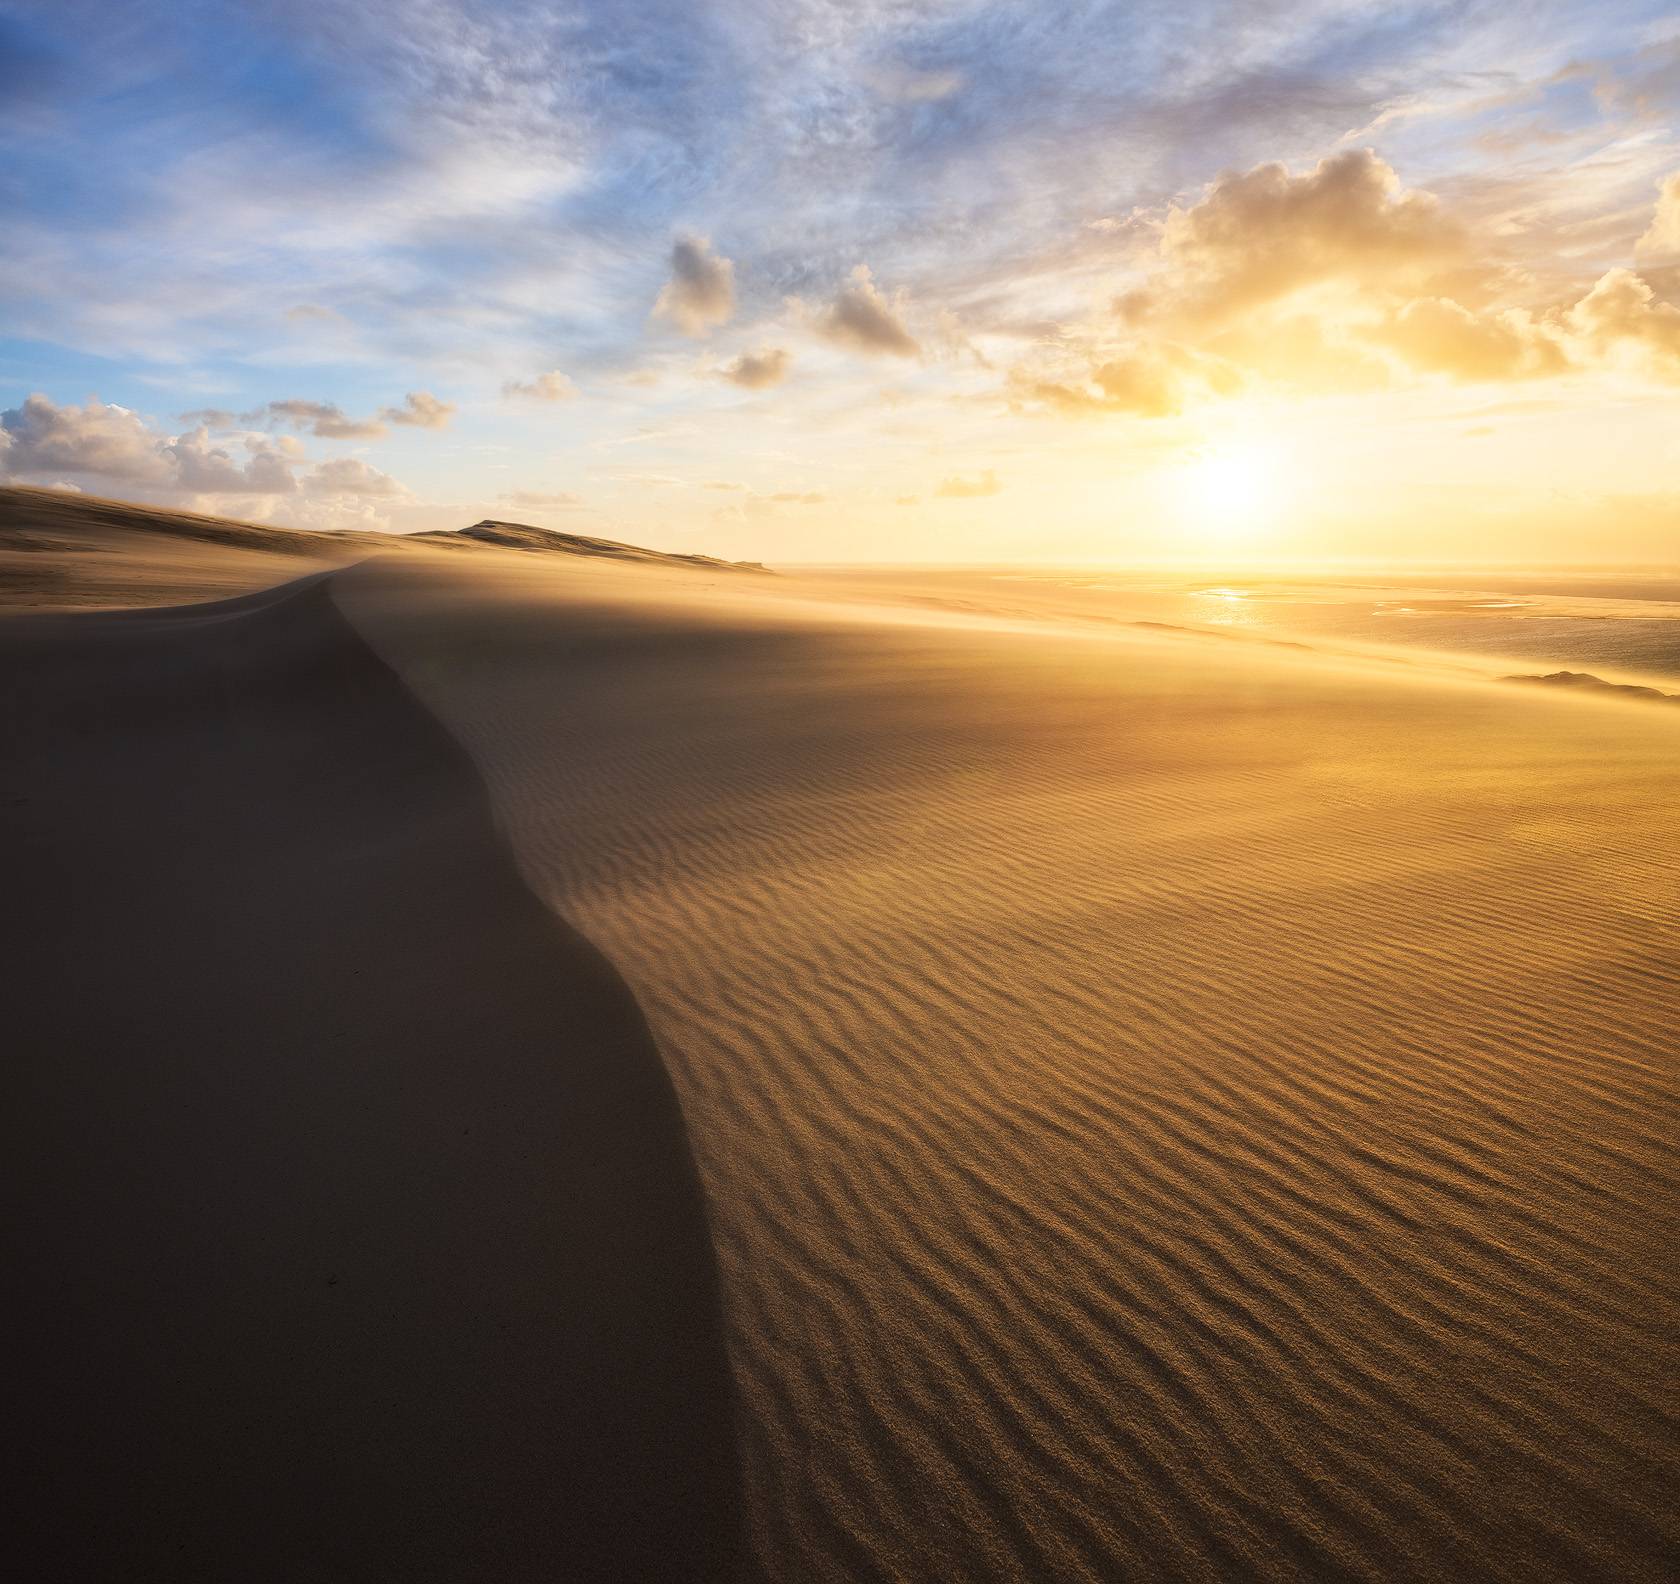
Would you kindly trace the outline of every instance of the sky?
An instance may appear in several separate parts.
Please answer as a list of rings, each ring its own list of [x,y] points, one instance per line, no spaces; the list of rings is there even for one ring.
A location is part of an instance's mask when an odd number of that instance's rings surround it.
[[[1660,1],[1434,3],[935,0],[359,0],[0,0],[0,477],[304,527],[450,528],[491,516],[682,550],[777,562],[1680,563],[1680,12]]]

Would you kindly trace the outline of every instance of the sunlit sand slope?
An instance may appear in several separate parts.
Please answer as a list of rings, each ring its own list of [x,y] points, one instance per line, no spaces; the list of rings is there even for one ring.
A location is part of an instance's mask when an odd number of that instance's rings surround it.
[[[752,598],[667,574],[443,581],[358,570],[340,579],[345,611],[474,752],[532,885],[606,952],[637,991],[677,1084],[711,1207],[739,1410],[751,1546],[771,1579],[1659,1579],[1674,1555],[1677,947],[1680,730],[1667,711],[1319,656],[1136,632],[1092,642],[830,610],[792,585]]]
[[[0,624],[0,816],[8,921],[0,1225],[6,1249],[5,1552],[10,1577],[35,1581],[715,1579],[733,1570],[739,1527],[728,1383],[710,1241],[675,1099],[641,1015],[617,974],[522,887],[469,761],[338,615],[318,578],[226,604],[124,615],[12,618]]]

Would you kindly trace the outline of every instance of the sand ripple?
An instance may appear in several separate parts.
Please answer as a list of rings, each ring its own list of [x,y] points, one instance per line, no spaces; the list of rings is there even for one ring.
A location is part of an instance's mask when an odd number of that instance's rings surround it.
[[[1673,830],[1680,738],[1665,714],[1282,659],[1200,655],[1146,634],[1102,645],[639,608],[544,591],[397,601],[354,579],[340,598],[477,756],[533,884],[608,953],[634,986],[675,1076],[711,1205],[737,1387],[752,1543],[767,1578],[814,1579],[1654,1579],[1673,1555],[1677,924],[1680,912]]]

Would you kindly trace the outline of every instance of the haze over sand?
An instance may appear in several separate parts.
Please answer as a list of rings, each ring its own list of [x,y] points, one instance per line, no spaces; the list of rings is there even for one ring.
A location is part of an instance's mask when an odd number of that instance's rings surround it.
[[[326,1512],[369,1547],[416,1501],[423,1539],[510,1515],[529,1573],[609,1576],[666,1459],[689,1498],[654,1504],[696,1574],[724,1577],[738,1468],[747,1576],[773,1579],[1660,1580],[1674,1551],[1677,914],[1673,822],[1680,716],[1618,695],[1506,685],[1500,659],[1214,637],[1164,626],[1122,597],[1075,614],[1063,594],[996,579],[763,577],[507,551],[406,549],[251,605],[147,616],[9,619],[0,632],[38,667],[29,731],[88,723],[9,826],[47,844],[24,872],[45,928],[21,977],[50,1109],[26,1165],[71,1196],[92,1230],[67,1253],[37,1221],[43,1315],[70,1270],[74,1333],[53,1357],[99,1357],[53,1468],[98,1467],[101,1390],[164,1413],[177,1455],[150,1478],[191,1533],[242,1534],[179,1483],[213,1451],[211,1492],[249,1497],[276,1466],[294,1480],[273,1520],[305,1545]],[[330,1139],[327,1209],[368,1275],[355,1345],[299,1379],[268,1339],[334,1337],[313,1240],[314,1176],[291,1155],[297,1137]],[[399,1455],[370,1472],[356,1441],[417,1431],[453,1504],[438,1510]],[[285,1437],[342,1389],[352,1401],[341,1462]],[[656,1460],[578,1494],[597,1425]],[[492,816],[526,885],[624,975],[639,1014],[580,940],[534,916],[486,825]],[[255,1411],[223,1419],[191,1393],[256,1378]],[[674,1136],[635,1019],[645,1016],[687,1131]],[[705,1316],[721,1320],[734,1447],[707,1359]],[[121,1253],[130,1216],[152,1217],[162,1265]],[[683,1182],[689,1150],[703,1189],[717,1291]],[[546,1350],[550,1305],[602,1347]],[[490,1137],[463,1160],[447,1124],[468,1111]],[[581,1237],[602,1286],[555,1275]],[[627,1196],[624,1161],[644,1141],[647,1197]],[[414,1281],[425,1300],[394,1315],[378,1299]],[[649,1378],[636,1365],[682,1342],[694,1350]],[[538,1452],[503,1456],[501,1416]],[[67,923],[88,949],[54,971]],[[479,784],[413,698],[468,751]],[[486,1316],[514,1319],[511,1354]]]
[[[1133,627],[1077,628],[1011,585],[990,613],[973,580],[956,580],[942,609],[868,585],[786,579],[752,588],[662,574],[479,565],[467,581],[358,569],[338,581],[343,608],[475,755],[531,885],[603,949],[634,987],[676,1082],[710,1205],[736,1389],[751,1548],[772,1579],[1660,1579],[1673,1552],[1677,911],[1673,816],[1680,736],[1668,711],[1506,686],[1471,664],[1327,654]]]

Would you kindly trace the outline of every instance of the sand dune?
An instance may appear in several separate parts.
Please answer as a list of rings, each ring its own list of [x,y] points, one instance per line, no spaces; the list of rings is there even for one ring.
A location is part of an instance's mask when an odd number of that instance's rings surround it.
[[[609,954],[635,987],[676,1080],[709,1199],[721,1266],[754,1557],[771,1579],[1654,1579],[1673,1555],[1677,912],[1671,817],[1680,741],[1665,713],[1506,688],[1447,671],[1356,664],[1131,630],[1098,642],[848,606],[790,583],[746,597],[669,578],[438,582],[357,571],[340,581],[344,607],[476,755],[531,883]]]
[[[738,563],[700,554],[677,554],[655,551],[602,538],[489,519],[458,530],[428,531],[410,536],[412,541],[458,543],[466,541],[534,552],[556,552],[657,565],[679,563],[707,569],[764,573],[762,563]]]
[[[21,869],[28,1094],[12,1168],[50,1208],[25,1214],[24,1291],[41,1385],[25,1397],[37,1528],[96,1555],[188,1537],[207,1566],[272,1544],[275,1576],[733,1576],[810,1580],[1660,1580],[1675,1550],[1677,1226],[1676,719],[1609,694],[1503,684],[1490,663],[1210,640],[1020,584],[730,575],[716,568],[416,547],[247,604],[184,613],[8,622],[28,803],[8,809]],[[636,996],[514,882],[492,815],[528,887],[606,955]],[[480,785],[392,671],[470,753]],[[718,1290],[685,1162],[703,1185]],[[642,1019],[681,1101],[681,1136]],[[280,1469],[280,1504],[252,1494]]]
[[[1680,694],[1671,694],[1652,687],[1611,682],[1588,673],[1564,670],[1537,676],[1513,676],[1505,679],[1514,682],[1617,696],[1644,702],[1680,703]]]
[[[309,571],[345,565],[376,555],[499,557],[507,551],[763,574],[758,563],[731,563],[707,556],[665,553],[613,541],[489,519],[461,529],[400,535],[369,531],[303,531],[42,488],[0,486],[0,608],[135,608],[226,597],[266,589]]]
[[[8,947],[3,1178],[9,1329],[5,1551],[15,1578],[69,1580],[716,1578],[733,1571],[738,1504],[715,1274],[697,1183],[668,1080],[637,1008],[614,971],[520,885],[469,762],[344,623],[319,577],[233,603],[134,614],[14,618],[0,625]]]

